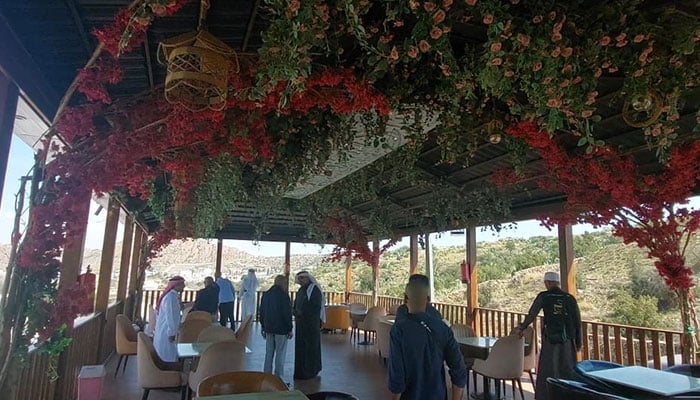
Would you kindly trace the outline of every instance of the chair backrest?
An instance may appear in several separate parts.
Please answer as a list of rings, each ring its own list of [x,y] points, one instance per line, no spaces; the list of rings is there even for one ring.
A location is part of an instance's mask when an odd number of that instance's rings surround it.
[[[326,329],[347,329],[350,325],[350,316],[348,306],[338,305],[325,306],[326,320],[323,327]]]
[[[181,323],[184,322],[191,311],[194,305],[194,303],[190,303],[192,302],[183,304],[181,320]]]
[[[350,313],[362,314],[366,313],[368,309],[366,305],[362,303],[352,303],[349,305]]]
[[[371,331],[377,331],[379,322],[379,317],[385,316],[386,312],[385,308],[381,306],[376,306],[369,309],[363,323],[364,328]]]
[[[245,345],[238,341],[222,341],[213,344],[206,348],[202,353],[198,364],[196,370],[191,372],[189,378],[189,386],[193,389],[197,389],[200,383],[204,378],[226,372],[243,370],[245,349]]]
[[[199,342],[216,342],[230,340],[236,340],[235,333],[229,328],[221,326],[215,325],[211,325],[206,328],[199,333],[197,340]]]
[[[138,381],[139,385],[144,388],[159,387],[170,387],[179,385],[179,374],[172,371],[166,371],[165,363],[160,358],[156,352],[151,340],[144,332],[138,332],[137,337],[137,359]]]
[[[684,375],[694,377],[700,378],[700,364],[680,364],[682,365],[677,365],[666,368],[665,371]]]
[[[118,314],[116,317],[116,330],[115,334],[116,344],[116,350],[118,354],[135,354],[136,352],[137,333],[133,328],[130,320],[124,314]]]
[[[253,316],[249,315],[242,321],[238,329],[236,330],[235,335],[237,340],[245,344],[247,344],[249,338],[252,325],[252,320]]]
[[[524,345],[524,339],[518,335],[511,335],[499,338],[491,349],[485,362],[488,366],[490,377],[500,379],[512,379],[521,377],[523,371],[524,353],[523,349]]]
[[[376,344],[377,342],[377,349],[380,354],[383,358],[389,358],[390,350],[390,333],[392,326],[392,324],[385,320],[380,320],[378,323]]]
[[[210,323],[212,323],[212,316],[213,315],[208,312],[204,311],[190,311],[189,313],[185,315],[185,319],[184,320],[185,322],[190,320],[197,319],[205,320],[209,322]]]
[[[148,311],[148,323],[144,331],[148,336],[153,336],[153,335],[155,331],[156,317],[156,313],[155,308],[151,306]]]
[[[178,339],[179,343],[189,343],[196,342],[199,335],[204,329],[212,325],[211,320],[207,321],[200,319],[194,319],[192,320],[188,320],[181,324]]]
[[[452,324],[451,328],[455,337],[474,337],[476,336],[475,332],[471,326],[464,324]]]
[[[203,379],[199,384],[197,391],[198,396],[209,396],[258,392],[289,391],[287,385],[278,377],[274,375],[262,372],[254,371],[231,371],[209,376]]]
[[[335,392],[329,392],[325,391],[306,395],[309,400],[359,400],[359,398],[353,395],[345,393]]]
[[[530,371],[536,368],[538,359],[538,354],[535,349],[534,338],[534,330],[532,326],[529,326],[523,330],[522,333],[525,345],[524,348],[524,352],[523,371]]]
[[[584,383],[562,379],[556,379],[551,377],[547,379],[547,385],[550,398],[555,399],[578,400],[630,400],[630,399],[609,393],[605,393],[597,391],[588,387]]]

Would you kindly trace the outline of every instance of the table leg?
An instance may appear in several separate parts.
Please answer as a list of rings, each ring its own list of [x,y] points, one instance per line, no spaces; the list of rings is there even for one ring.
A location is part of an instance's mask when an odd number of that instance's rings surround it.
[[[362,345],[369,345],[371,344],[368,339],[368,333],[366,329],[364,332],[364,341],[357,344]]]

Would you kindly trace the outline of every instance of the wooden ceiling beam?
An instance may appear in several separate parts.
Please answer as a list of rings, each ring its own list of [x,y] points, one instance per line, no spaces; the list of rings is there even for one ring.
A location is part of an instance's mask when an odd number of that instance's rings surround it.
[[[92,55],[93,51],[91,43],[89,39],[84,25],[76,4],[76,0],[63,0],[68,8],[79,35],[83,44],[85,52],[86,60]]]

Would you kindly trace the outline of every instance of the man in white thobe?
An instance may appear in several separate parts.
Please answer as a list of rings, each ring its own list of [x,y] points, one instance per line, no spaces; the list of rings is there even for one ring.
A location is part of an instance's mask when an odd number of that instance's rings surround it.
[[[241,287],[240,295],[242,307],[241,320],[245,320],[246,317],[255,314],[257,300],[256,295],[259,284],[255,274],[255,269],[249,269],[247,275],[243,279]]]
[[[165,362],[176,362],[178,358],[177,349],[177,334],[179,330],[180,322],[180,304],[179,300],[180,294],[185,288],[185,279],[179,276],[175,276],[170,279],[166,288],[158,301],[156,309],[156,325],[153,343],[158,356]]]

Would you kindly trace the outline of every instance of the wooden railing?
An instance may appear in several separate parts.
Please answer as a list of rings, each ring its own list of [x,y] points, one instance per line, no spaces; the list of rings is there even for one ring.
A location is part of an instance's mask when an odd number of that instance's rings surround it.
[[[141,304],[140,310],[142,318],[147,322],[151,308],[155,309],[158,297],[162,294],[162,290],[145,290],[143,293],[143,300]],[[345,295],[341,292],[324,292],[324,295],[326,304],[337,304],[345,302]],[[184,290],[180,297],[182,303],[195,302],[196,290]],[[242,307],[239,296],[236,296],[234,307],[234,319],[237,321],[241,321]],[[258,291],[256,294],[256,311],[258,306],[259,307],[264,291]],[[292,303],[296,297],[296,291],[290,291],[289,293]],[[257,320],[257,314],[254,319]]]
[[[652,366],[657,369],[676,364],[676,357],[681,354],[681,332],[629,326],[600,322],[582,321],[582,342],[581,359],[606,360],[628,365]],[[432,303],[451,324],[472,324],[478,335],[500,337],[508,335],[510,331],[524,320],[526,314],[522,313],[482,308],[476,309],[473,315],[469,316],[465,305],[441,303]],[[350,293],[348,301],[366,304],[368,308],[372,306],[372,294]],[[385,296],[378,296],[378,305],[389,310],[392,305],[403,302],[401,298]],[[539,341],[541,340],[538,327],[542,325],[542,318],[538,317],[533,323]],[[681,362],[688,363],[687,359]]]

